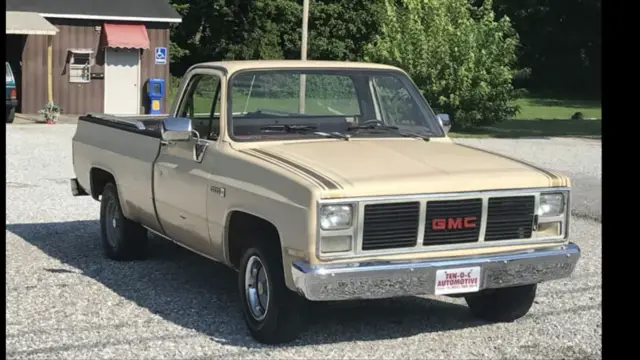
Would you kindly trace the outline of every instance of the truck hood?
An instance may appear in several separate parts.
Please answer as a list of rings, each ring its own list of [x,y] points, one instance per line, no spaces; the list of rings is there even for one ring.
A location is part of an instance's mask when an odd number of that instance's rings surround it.
[[[326,196],[367,196],[511,189],[562,186],[569,186],[569,180],[565,177],[501,155],[457,144],[449,140],[428,142],[414,139],[354,139],[346,141],[287,143],[243,150],[272,164],[283,167],[316,184]]]

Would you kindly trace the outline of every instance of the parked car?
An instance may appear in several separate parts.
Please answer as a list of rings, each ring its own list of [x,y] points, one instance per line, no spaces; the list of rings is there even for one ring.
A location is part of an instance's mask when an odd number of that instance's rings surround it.
[[[168,117],[152,116],[119,117],[103,114],[81,115],[73,140],[73,166],[77,178],[70,179],[73,196],[89,195],[100,202],[101,239],[106,256],[119,261],[144,258],[148,231],[238,271],[238,286],[244,320],[254,339],[268,344],[294,340],[303,329],[307,301],[335,301],[384,298],[424,294],[464,297],[473,315],[492,321],[513,321],[525,315],[533,304],[538,283],[570,276],[580,256],[580,248],[568,240],[570,216],[570,180],[566,177],[508,157],[454,143],[447,135],[451,122],[447,115],[436,115],[407,74],[396,67],[368,63],[304,61],[233,61],[196,64],[187,71]]]
[[[15,110],[18,105],[16,84],[14,76],[10,64],[6,61],[6,123],[13,123],[15,116]]]

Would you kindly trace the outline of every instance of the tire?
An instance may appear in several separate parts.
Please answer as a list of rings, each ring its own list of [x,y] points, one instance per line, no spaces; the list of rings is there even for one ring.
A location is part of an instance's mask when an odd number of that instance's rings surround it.
[[[479,318],[493,322],[512,322],[526,315],[532,306],[536,295],[537,284],[526,285],[514,287],[495,289],[488,289],[476,294],[465,296],[465,299],[473,315]]]
[[[101,238],[104,251],[107,257],[113,260],[122,261],[138,260],[144,258],[146,252],[148,239],[147,234],[147,230],[139,224],[124,217],[121,207],[116,186],[112,183],[108,183],[104,188],[102,194],[100,212]]]
[[[6,123],[13,123],[15,118],[15,108],[7,108],[6,111]]]
[[[305,300],[297,294],[288,289],[285,284],[283,267],[279,247],[271,249],[266,246],[256,246],[246,250],[242,258],[238,279],[242,310],[245,323],[254,339],[262,344],[279,344],[296,340],[303,328],[305,311],[304,306]],[[254,313],[250,304],[246,283],[251,283],[250,278],[247,274],[247,268],[255,266],[265,272],[258,271],[258,277],[264,285],[258,286],[252,286],[264,311],[262,319]],[[266,273],[265,277],[259,276]]]

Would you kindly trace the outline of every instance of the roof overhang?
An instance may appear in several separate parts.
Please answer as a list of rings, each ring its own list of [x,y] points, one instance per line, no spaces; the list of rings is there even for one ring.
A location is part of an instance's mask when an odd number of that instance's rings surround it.
[[[59,30],[41,15],[37,13],[31,12],[10,11],[6,11],[6,34],[35,35],[56,35]]]
[[[49,18],[79,19],[88,20],[118,21],[146,22],[156,22],[179,23],[183,22],[181,18],[167,18],[145,17],[114,16],[107,15],[77,14],[66,14],[44,13],[40,13],[41,16]]]

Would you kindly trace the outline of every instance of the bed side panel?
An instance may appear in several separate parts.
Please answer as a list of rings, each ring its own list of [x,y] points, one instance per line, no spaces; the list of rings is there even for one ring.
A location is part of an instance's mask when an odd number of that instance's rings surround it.
[[[92,168],[99,168],[109,172],[114,176],[123,210],[124,215],[131,220],[139,222],[159,232],[160,226],[157,220],[154,205],[152,183],[153,163],[157,156],[160,145],[160,139],[152,136],[144,135],[134,132],[80,120],[73,138],[73,160],[74,170],[81,185],[89,192],[91,188],[90,172]]]

